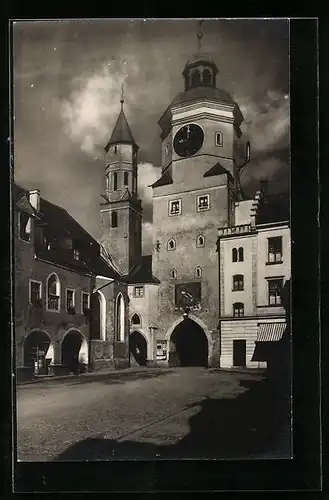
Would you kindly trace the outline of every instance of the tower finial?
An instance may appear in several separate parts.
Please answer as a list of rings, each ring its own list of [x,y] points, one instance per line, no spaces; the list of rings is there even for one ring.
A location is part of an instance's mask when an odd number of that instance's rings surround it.
[[[123,110],[124,98],[124,84],[122,84],[121,89],[121,97],[120,104],[121,102],[121,107]]]
[[[201,52],[202,50],[202,41],[203,35],[201,27],[203,21],[201,19],[198,24],[198,28],[199,28],[197,35],[198,43],[198,51]]]

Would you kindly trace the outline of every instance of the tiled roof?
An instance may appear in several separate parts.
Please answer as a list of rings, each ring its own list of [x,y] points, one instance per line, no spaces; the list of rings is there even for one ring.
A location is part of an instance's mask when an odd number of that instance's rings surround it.
[[[229,172],[218,162],[204,174],[204,177],[208,177],[218,175],[226,174]]]
[[[167,171],[151,186],[152,188],[159,187],[164,185],[168,185],[173,183],[173,180],[169,170],[165,170]]]
[[[142,256],[141,261],[134,266],[128,276],[127,280],[130,284],[139,283],[161,283],[158,279],[152,275],[152,255],[145,255],[147,256]]]
[[[132,134],[132,132],[129,125],[123,110],[122,108],[121,110],[114,128],[110,139],[105,148],[106,151],[108,151],[109,147],[114,144],[123,143],[132,144],[137,146]]]
[[[190,101],[202,99],[210,99],[223,101],[228,103],[233,104],[233,100],[230,94],[224,90],[208,86],[197,86],[190,89],[184,92],[179,93],[174,99],[171,104],[172,105],[184,103]]]

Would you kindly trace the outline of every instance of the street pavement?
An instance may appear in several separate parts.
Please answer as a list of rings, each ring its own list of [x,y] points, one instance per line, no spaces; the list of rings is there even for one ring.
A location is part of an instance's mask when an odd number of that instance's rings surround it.
[[[261,374],[246,372],[238,373],[199,368],[180,368],[166,369],[138,368],[124,371],[81,375],[17,386],[17,457],[20,461],[95,460],[152,458],[239,458],[269,456],[289,456],[289,442],[287,430],[287,408],[278,413],[278,398]]]

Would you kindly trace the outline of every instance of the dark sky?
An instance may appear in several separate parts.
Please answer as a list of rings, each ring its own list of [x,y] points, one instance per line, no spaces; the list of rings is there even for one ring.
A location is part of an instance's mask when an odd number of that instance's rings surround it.
[[[136,141],[140,147],[139,190],[145,209],[145,235],[144,248],[148,250],[151,231],[151,189],[146,187],[158,177],[160,169],[160,131],[157,121],[176,94],[183,90],[182,70],[188,58],[197,51],[197,38],[198,24],[196,20],[127,20],[101,20],[16,22],[14,26],[14,165],[16,181],[26,188],[40,188],[42,196],[64,207],[97,239],[99,232],[99,198],[104,167],[104,147],[110,135],[120,109],[121,83],[125,85],[125,111]],[[251,140],[252,161],[243,173],[242,183],[247,191],[253,189],[261,177],[269,177],[272,192],[286,190],[289,180],[289,25],[287,20],[203,20],[203,50],[211,54],[218,67],[217,86],[228,91],[240,106],[245,118],[243,130]]]

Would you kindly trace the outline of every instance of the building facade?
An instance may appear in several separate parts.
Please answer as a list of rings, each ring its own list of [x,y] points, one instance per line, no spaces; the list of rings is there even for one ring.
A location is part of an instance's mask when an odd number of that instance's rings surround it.
[[[14,300],[15,322],[15,355],[17,379],[30,378],[33,373],[38,375],[61,374],[106,366],[129,366],[128,339],[128,303],[127,285],[120,281],[120,277],[113,267],[101,256],[99,244],[63,209],[42,198],[37,190],[27,191],[14,184],[14,202],[13,226],[15,246],[15,295]]]

